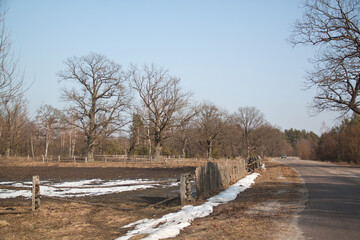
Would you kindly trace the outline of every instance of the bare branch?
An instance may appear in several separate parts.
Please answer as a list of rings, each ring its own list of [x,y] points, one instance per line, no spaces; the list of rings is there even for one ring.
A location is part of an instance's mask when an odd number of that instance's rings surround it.
[[[303,18],[295,23],[290,41],[293,45],[304,44],[310,44],[319,48],[318,53],[313,61],[314,65],[314,69],[308,73],[307,80],[308,87],[317,87],[317,92],[312,107],[316,113],[326,110],[339,111],[342,115],[351,111],[360,115],[360,100],[359,96],[360,78],[360,32],[359,28],[360,4],[358,0],[309,0],[304,2],[304,13]]]

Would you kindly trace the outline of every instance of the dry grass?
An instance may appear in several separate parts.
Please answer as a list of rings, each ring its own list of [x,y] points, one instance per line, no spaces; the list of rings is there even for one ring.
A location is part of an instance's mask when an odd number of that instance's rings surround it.
[[[193,222],[191,226],[182,231],[181,234],[174,239],[254,239],[302,239],[301,231],[297,226],[297,215],[304,207],[306,196],[306,191],[303,183],[297,172],[292,169],[272,160],[266,161],[267,170],[258,177],[253,187],[240,194],[237,199],[225,205],[221,205],[215,208],[214,212],[208,217],[197,219]]]
[[[182,231],[175,239],[301,239],[301,234],[296,226],[296,214],[302,210],[305,199],[304,185],[295,171],[277,162],[268,160],[266,164],[267,170],[258,177],[253,187],[240,194],[237,199],[227,204],[216,207],[210,216],[194,220],[193,224]],[[110,208],[85,205],[76,203],[59,201],[44,198],[41,207],[38,211],[21,214],[10,214],[0,215],[0,239],[114,239],[125,234],[126,230],[120,227],[143,218],[158,218],[170,212],[178,211],[181,206],[163,206],[159,208],[147,207],[143,203],[128,201],[116,201],[116,198],[121,196],[114,195],[112,201],[115,206],[130,209],[138,209],[134,211],[123,211]],[[14,205],[16,211],[30,210],[30,201]],[[25,161],[21,164],[42,164],[40,163],[29,163]],[[145,236],[139,236],[135,239],[140,239]],[[96,162],[90,164],[104,164]]]
[[[145,208],[139,205],[137,211],[124,211],[103,207],[97,207],[81,204],[69,202],[57,201],[47,199],[38,211],[19,214],[8,214],[0,215],[0,239],[65,239],[114,239],[126,233],[127,232],[119,227],[123,226],[142,218],[151,218],[179,210],[179,206],[155,209],[151,207]],[[16,211],[28,211],[31,206],[15,206]],[[133,207],[138,203],[130,203],[126,204],[121,204],[121,207],[128,208]]]

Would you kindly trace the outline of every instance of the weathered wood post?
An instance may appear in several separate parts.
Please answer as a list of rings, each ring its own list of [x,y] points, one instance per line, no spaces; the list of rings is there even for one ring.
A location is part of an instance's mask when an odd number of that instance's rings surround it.
[[[74,155],[73,158],[74,162],[76,162],[76,157]]]
[[[204,190],[203,186],[204,186],[203,182],[203,178],[201,177],[203,177],[202,173],[203,171],[202,166],[200,166],[196,168],[195,175],[196,186],[197,194],[198,198],[201,198],[204,194]]]
[[[42,162],[45,162],[45,158],[43,154],[42,157]]]
[[[33,176],[32,181],[33,179],[32,196],[32,211],[34,211],[40,207],[40,185],[39,176],[37,175],[35,176]]]
[[[60,155],[58,155],[58,162],[60,162],[60,159],[61,161]]]
[[[189,173],[185,173],[187,174],[182,174],[180,178],[180,198],[182,206],[184,203],[185,205],[185,203],[193,200],[192,196],[191,181],[191,174]]]

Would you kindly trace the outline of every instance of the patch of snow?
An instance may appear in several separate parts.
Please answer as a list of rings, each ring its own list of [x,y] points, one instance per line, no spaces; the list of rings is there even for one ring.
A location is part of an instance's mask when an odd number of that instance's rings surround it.
[[[90,179],[92,180],[70,181],[72,182],[55,183],[50,186],[48,181],[40,181],[40,194],[44,196],[55,197],[72,197],[95,196],[116,193],[127,191],[131,191],[143,189],[154,188],[161,185],[156,182],[144,179],[122,180],[113,180],[107,181],[100,179]],[[27,190],[4,189],[0,189],[0,199],[21,197],[30,198],[32,193],[31,189]],[[0,186],[19,187],[30,187],[33,182],[16,183],[18,182],[0,182]]]
[[[122,227],[125,228],[134,227],[133,230],[128,231],[126,235],[118,238],[115,240],[126,240],[140,234],[148,234],[148,236],[142,239],[148,240],[163,239],[177,236],[181,230],[190,225],[193,219],[207,216],[213,212],[213,207],[226,203],[235,199],[239,193],[251,187],[259,173],[254,173],[242,179],[217,195],[208,199],[204,204],[196,206],[188,205],[184,206],[181,210],[175,213],[170,213],[158,219],[143,219]]]
[[[162,188],[171,187],[175,187],[180,185],[180,182],[171,182],[170,184],[162,186],[164,187]]]

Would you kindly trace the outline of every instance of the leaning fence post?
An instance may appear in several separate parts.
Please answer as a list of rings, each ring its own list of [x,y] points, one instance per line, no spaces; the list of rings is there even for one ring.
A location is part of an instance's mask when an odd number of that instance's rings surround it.
[[[37,175],[32,177],[33,181],[32,194],[32,211],[34,211],[40,207],[40,193],[39,176]]]

